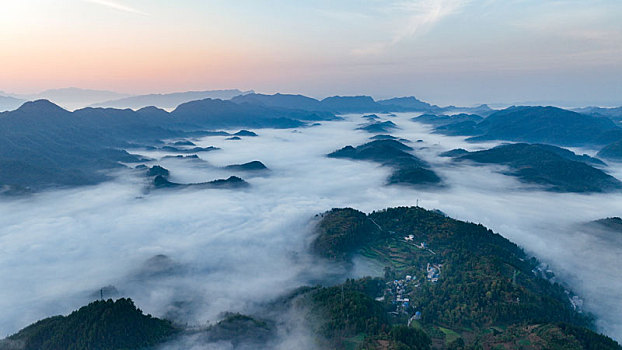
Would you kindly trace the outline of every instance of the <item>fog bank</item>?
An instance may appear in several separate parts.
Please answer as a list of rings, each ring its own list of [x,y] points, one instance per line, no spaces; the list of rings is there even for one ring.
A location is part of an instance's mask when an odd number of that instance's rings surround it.
[[[200,147],[215,146],[222,150],[199,153],[200,160],[158,159],[165,153],[131,150],[155,159],[148,165],[161,164],[171,171],[171,182],[198,183],[238,174],[252,185],[245,190],[194,189],[144,191],[149,182],[140,171],[126,170],[117,174],[117,180],[96,186],[50,191],[19,199],[0,198],[0,292],[0,336],[8,335],[43,317],[67,313],[97,297],[99,289],[112,284],[120,295],[130,297],[147,313],[196,326],[216,322],[224,311],[252,313],[269,301],[301,285],[342,280],[347,274],[343,267],[319,262],[307,254],[307,246],[312,238],[313,216],[335,207],[352,207],[367,212],[394,206],[420,205],[429,209],[437,208],[454,218],[481,223],[517,243],[546,263],[585,300],[585,308],[599,316],[599,328],[619,341],[622,333],[622,309],[617,292],[622,289],[622,270],[619,266],[622,250],[619,240],[609,241],[578,225],[583,222],[622,214],[620,194],[554,194],[519,183],[516,179],[499,173],[497,168],[453,164],[450,159],[437,157],[440,152],[460,147],[472,150],[488,148],[496,143],[468,144],[462,138],[430,134],[429,127],[408,120],[414,113],[395,116],[380,115],[401,127],[392,135],[409,139],[417,155],[427,160],[449,186],[443,189],[425,189],[383,185],[391,170],[373,163],[326,158],[326,154],[347,145],[359,145],[374,135],[355,129],[365,121],[360,115],[347,115],[345,121],[324,122],[319,126],[294,130],[254,130],[260,135],[232,142],[220,136],[192,140]],[[254,160],[262,161],[271,171],[252,175],[222,170],[225,165],[245,163]],[[361,263],[354,273],[360,275],[376,272],[375,268]],[[284,345],[293,339],[283,338]]]

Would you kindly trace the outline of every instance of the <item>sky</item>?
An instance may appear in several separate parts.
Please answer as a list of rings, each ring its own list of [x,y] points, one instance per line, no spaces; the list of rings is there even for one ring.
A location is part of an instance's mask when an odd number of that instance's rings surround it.
[[[130,94],[230,88],[249,89],[266,93],[300,93],[315,97],[367,94],[378,98],[413,95],[437,104],[530,103],[622,105],[622,1],[616,0],[328,0],[304,1],[274,0],[3,0],[0,16],[0,90],[13,93],[32,93],[51,88],[75,87],[112,90]]]

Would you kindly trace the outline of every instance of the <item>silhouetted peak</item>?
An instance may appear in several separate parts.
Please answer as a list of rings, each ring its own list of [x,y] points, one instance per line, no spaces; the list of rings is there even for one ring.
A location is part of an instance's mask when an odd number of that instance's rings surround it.
[[[144,107],[137,110],[137,112],[142,113],[163,113],[161,112],[167,113],[165,110],[154,106],[146,106],[148,107]]]
[[[17,109],[17,111],[31,113],[40,113],[47,112],[45,113],[54,112],[67,112],[66,110],[48,100],[44,99],[26,102],[22,106]]]
[[[365,102],[369,102],[373,103],[374,101],[372,97],[363,95],[359,95],[361,96],[334,96],[328,97],[322,100],[322,102],[347,101],[354,101]]]
[[[188,111],[193,111],[197,109],[203,109],[208,107],[225,106],[235,105],[235,103],[229,101],[225,101],[218,99],[207,98],[205,99],[197,100],[184,103],[179,105],[172,113],[174,114],[179,112]]]

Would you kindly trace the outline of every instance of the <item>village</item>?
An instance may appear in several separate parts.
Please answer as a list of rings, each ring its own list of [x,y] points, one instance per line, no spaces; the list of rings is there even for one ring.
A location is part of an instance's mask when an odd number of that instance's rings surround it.
[[[406,275],[401,279],[395,279],[386,283],[386,287],[382,296],[375,299],[378,301],[384,301],[389,302],[396,307],[391,313],[395,316],[404,315],[409,316],[408,324],[410,325],[413,321],[421,319],[422,315],[420,311],[417,310],[417,306],[411,303],[411,296],[414,291],[421,286],[421,283],[437,283],[441,275],[443,265],[428,262],[423,273],[424,278],[418,278],[412,275]],[[409,235],[404,237],[404,241],[419,249],[427,251],[434,255],[437,254],[429,248],[425,242],[415,243],[415,239],[414,235]]]

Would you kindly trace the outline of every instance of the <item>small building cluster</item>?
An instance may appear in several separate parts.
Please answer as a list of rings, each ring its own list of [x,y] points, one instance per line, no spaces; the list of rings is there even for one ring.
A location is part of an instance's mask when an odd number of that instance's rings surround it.
[[[386,283],[387,289],[386,287],[383,299],[385,299],[389,301],[396,306],[395,314],[407,313],[410,306],[410,301],[409,294],[416,288],[420,285],[414,280],[412,276],[408,275],[403,279],[390,281]]]
[[[432,264],[428,263],[426,268],[427,274],[427,280],[433,283],[439,282],[438,281],[441,272],[442,264]]]

